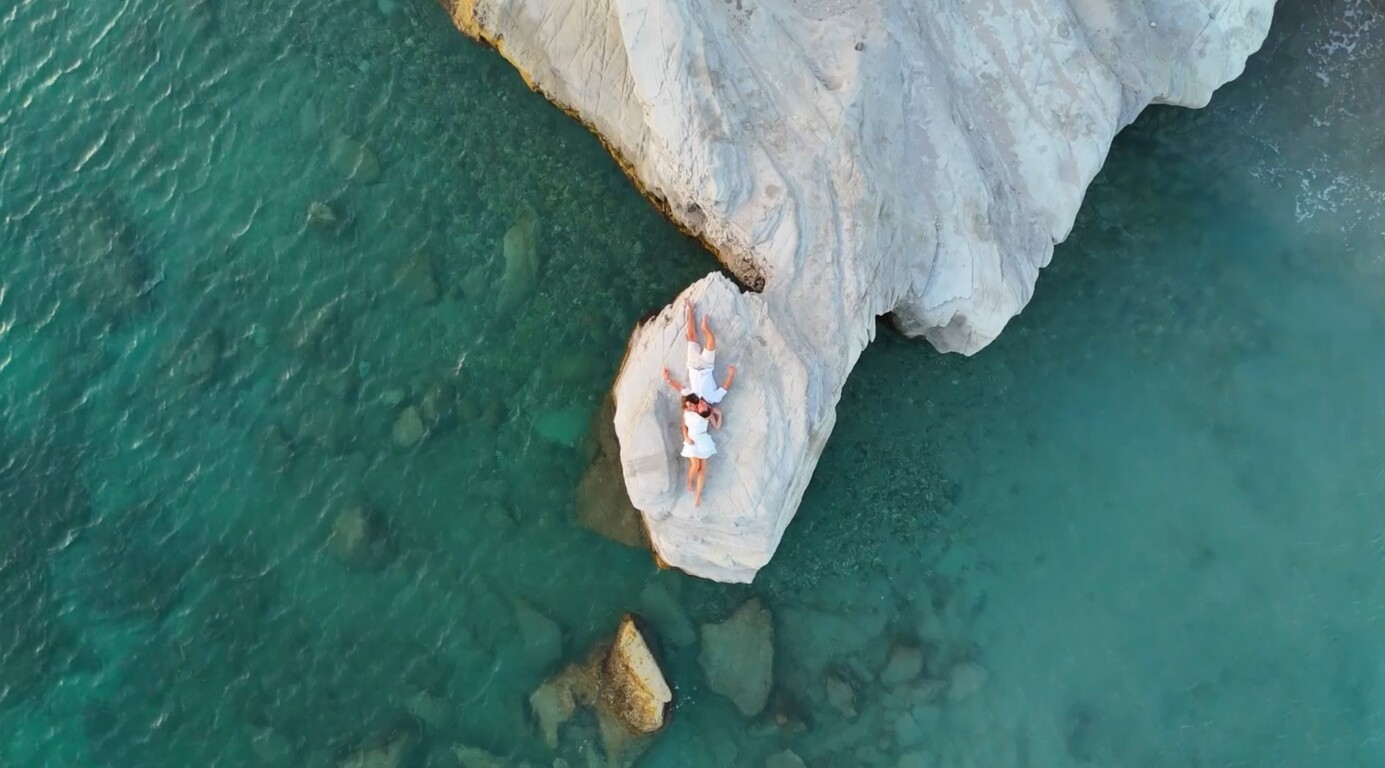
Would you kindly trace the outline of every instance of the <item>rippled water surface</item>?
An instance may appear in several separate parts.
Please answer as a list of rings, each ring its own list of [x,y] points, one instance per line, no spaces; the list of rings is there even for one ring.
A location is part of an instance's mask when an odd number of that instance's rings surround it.
[[[884,331],[849,383],[836,433],[779,555],[752,587],[714,585],[656,569],[646,553],[593,533],[577,519],[596,482],[580,483],[602,440],[592,431],[631,324],[716,265],[644,203],[589,134],[526,89],[504,61],[462,39],[429,0],[234,2],[138,0],[115,4],[21,0],[4,11],[0,56],[0,766],[459,766],[454,744],[483,748],[511,764],[589,766],[600,742],[590,721],[578,716],[553,752],[525,704],[535,686],[609,634],[625,610],[652,618],[680,700],[672,723],[638,760],[648,766],[756,766],[787,748],[811,766],[1377,766],[1385,763],[1385,536],[1385,94],[1385,10],[1366,0],[1284,3],[1266,51],[1204,111],[1156,109],[1123,135],[1029,308],[998,343],[974,359],[946,357]],[[716,622],[756,595],[775,617],[774,691],[764,713],[748,718],[706,684],[697,640],[677,620]]]

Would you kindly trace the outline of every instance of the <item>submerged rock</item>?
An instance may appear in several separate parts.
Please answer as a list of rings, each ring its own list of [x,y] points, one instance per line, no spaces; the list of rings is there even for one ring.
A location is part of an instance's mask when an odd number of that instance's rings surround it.
[[[523,601],[515,599],[514,604],[517,621],[528,659],[534,666],[545,667],[562,657],[562,632],[558,624]]]
[[[574,406],[561,409],[541,412],[534,420],[534,430],[541,437],[551,442],[568,447],[575,447],[586,433],[590,419],[590,409],[583,406]]]
[[[216,369],[222,358],[225,347],[225,336],[219,331],[213,331],[200,335],[193,339],[182,352],[180,364],[181,372],[186,379],[194,383],[202,383],[215,377]]]
[[[275,729],[267,726],[252,728],[251,747],[252,753],[261,765],[273,768],[292,766],[294,759],[294,749],[289,739]]]
[[[765,763],[765,768],[806,768],[804,761],[795,753],[790,750],[785,750],[769,756]]]
[[[450,421],[453,415],[456,401],[456,390],[451,380],[442,378],[432,380],[425,386],[419,399],[419,408],[421,416],[430,429],[436,429],[440,428]]]
[[[394,444],[401,448],[410,448],[418,444],[424,436],[424,424],[417,408],[412,405],[400,412],[392,428],[391,433]]]
[[[660,366],[682,363],[681,308],[636,329],[617,388],[623,466],[633,502],[646,516],[659,557],[675,567],[722,581],[749,581],[774,553],[831,432],[845,379],[885,314],[906,334],[926,337],[940,350],[974,353],[989,343],[1030,300],[1037,275],[1068,231],[1116,133],[1150,103],[1202,106],[1218,86],[1238,75],[1268,30],[1275,0],[1008,0],[940,6],[909,0],[762,0],[752,3],[572,0],[566,13],[552,13],[546,0],[447,0],[457,28],[498,47],[540,92],[574,112],[605,140],[639,184],[675,221],[706,241],[729,271],[759,294],[743,294],[724,277],[706,278],[692,293],[715,292],[724,360],[743,364],[743,385],[728,398],[727,426],[702,507],[696,511],[676,482],[676,416],[659,380]]]
[[[548,680],[531,694],[529,701],[545,743],[553,750],[558,747],[560,730],[578,711],[579,692],[586,692],[593,686],[584,667],[568,668],[558,676]],[[589,694],[584,698],[591,699]]]
[[[678,646],[689,646],[696,642],[697,632],[692,622],[676,599],[667,589],[657,582],[651,582],[645,586],[640,595],[640,607],[642,614],[659,632],[661,637]]]
[[[605,537],[630,547],[648,549],[643,526],[639,513],[630,503],[625,491],[618,464],[613,460],[608,461],[598,460],[592,463],[579,481],[577,492],[577,510],[579,522],[585,527]]]
[[[955,665],[949,673],[948,678],[947,697],[950,701],[959,702],[973,697],[983,689],[989,677],[988,671],[981,665],[973,661],[967,661]]]
[[[885,665],[881,670],[879,678],[881,683],[886,686],[892,686],[916,678],[923,671],[924,661],[920,648],[909,646],[894,646]]]
[[[404,709],[414,718],[431,730],[441,729],[449,719],[449,711],[446,701],[426,689],[416,688],[404,700]]]
[[[424,255],[418,255],[404,261],[394,268],[392,274],[394,287],[405,297],[418,304],[427,305],[436,302],[441,294],[441,289],[436,277],[436,271],[431,259]]]
[[[504,271],[499,288],[496,310],[502,315],[510,313],[531,294],[537,285],[541,263],[538,245],[538,221],[531,212],[520,216],[505,234],[502,247]]]
[[[334,229],[340,222],[338,216],[329,204],[321,201],[315,201],[309,204],[306,215],[306,226],[321,229]]]
[[[829,673],[824,680],[824,684],[828,702],[837,711],[847,717],[854,718],[857,714],[855,706],[855,690],[849,682],[836,673]]]
[[[406,761],[416,741],[413,734],[404,729],[364,745],[351,752],[337,764],[337,768],[405,768]]]
[[[579,482],[577,490],[577,508],[579,523],[602,535],[631,547],[648,548],[644,527],[638,510],[634,508],[625,489],[619,458],[619,447],[613,424],[614,402],[608,397],[592,419],[587,444],[590,461]]]
[[[118,324],[146,311],[150,306],[149,295],[157,283],[152,267],[139,245],[139,239],[118,202],[105,196],[98,196],[91,199],[84,199],[56,213],[61,222],[54,263],[47,266],[45,281],[51,289],[61,282],[64,291],[56,300],[76,297],[86,312],[109,323]]]
[[[328,161],[336,171],[347,178],[367,184],[376,181],[380,174],[380,167],[376,156],[366,145],[351,137],[343,135],[334,138],[330,143],[328,149]]]
[[[392,387],[382,391],[379,399],[381,404],[388,408],[393,408],[402,403],[406,396],[406,392],[402,388]]]
[[[769,612],[756,597],[745,604],[724,622],[702,625],[702,649],[699,660],[711,689],[729,698],[746,717],[753,717],[763,710],[768,699],[772,683],[773,659],[773,623]]]
[[[462,768],[516,768],[516,764],[511,763],[491,753],[481,749],[464,745],[455,745],[451,750],[453,755]]]
[[[614,639],[595,648],[584,663],[570,665],[531,694],[530,703],[545,741],[550,748],[557,749],[562,737],[562,729],[581,707],[593,710],[597,717],[603,749],[608,765],[620,765],[636,756],[644,747],[643,739],[663,727],[672,704],[672,692],[648,644],[632,616],[626,615],[622,620]]]
[[[356,567],[360,566],[373,567],[382,565],[389,557],[390,545],[387,527],[383,515],[365,503],[357,503],[344,508],[334,516],[327,544],[329,553],[338,561],[346,565]]]

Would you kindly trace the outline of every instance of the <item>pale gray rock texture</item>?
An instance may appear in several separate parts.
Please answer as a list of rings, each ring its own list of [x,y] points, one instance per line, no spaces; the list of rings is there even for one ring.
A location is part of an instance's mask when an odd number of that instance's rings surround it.
[[[671,393],[660,392],[659,368],[682,366],[681,313],[667,311],[635,332],[615,393],[624,478],[661,560],[699,576],[746,582],[768,561],[792,517],[829,433],[844,379],[871,338],[876,316],[889,313],[904,332],[925,337],[941,350],[973,353],[988,344],[1030,299],[1038,272],[1070,230],[1086,189],[1103,162],[1115,134],[1151,102],[1202,107],[1217,87],[1236,76],[1267,34],[1275,0],[562,0],[444,0],[460,30],[495,45],[537,89],[593,127],[649,196],[709,245],[751,294],[714,275],[689,288],[721,326],[721,358],[741,366],[702,507],[695,510],[678,477],[677,426]]]

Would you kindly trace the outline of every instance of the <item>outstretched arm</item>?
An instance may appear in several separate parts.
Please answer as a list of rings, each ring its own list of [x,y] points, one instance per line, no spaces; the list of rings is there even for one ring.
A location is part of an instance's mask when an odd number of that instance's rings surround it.
[[[664,367],[663,372],[663,378],[665,382],[677,392],[681,394],[684,388],[681,383],[671,377],[671,375],[668,369]]]
[[[727,375],[724,382],[721,387],[724,390],[729,390],[732,386],[736,372],[736,367],[732,365],[727,367]]]

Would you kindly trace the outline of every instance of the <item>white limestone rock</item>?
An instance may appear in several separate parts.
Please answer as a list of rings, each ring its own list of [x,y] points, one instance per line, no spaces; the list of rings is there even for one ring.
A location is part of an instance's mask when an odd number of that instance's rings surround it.
[[[692,288],[720,317],[722,357],[743,366],[701,510],[669,479],[679,470],[667,423],[671,407],[658,392],[660,366],[681,361],[681,315],[668,312],[637,330],[617,385],[617,422],[626,481],[661,559],[688,572],[724,581],[747,581],[769,560],[792,516],[832,427],[842,385],[872,334],[875,317],[890,312],[903,332],[926,337],[940,350],[973,353],[988,344],[1030,299],[1038,271],[1069,232],[1088,184],[1101,166],[1115,133],[1151,102],[1203,106],[1218,86],[1237,76],[1268,30],[1275,0],[1016,0],[942,4],[897,0],[443,0],[460,30],[494,44],[548,97],[576,114],[601,135],[634,179],[675,221],[701,237],[736,276],[759,294],[741,294],[724,277],[710,276]]]

